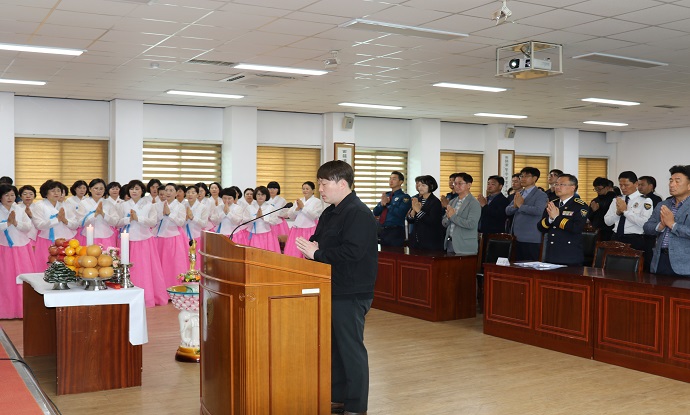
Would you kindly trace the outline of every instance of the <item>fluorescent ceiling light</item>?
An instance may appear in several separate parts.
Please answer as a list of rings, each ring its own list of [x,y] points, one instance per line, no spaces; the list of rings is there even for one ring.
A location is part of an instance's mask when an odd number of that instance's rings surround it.
[[[500,92],[507,91],[507,88],[490,87],[473,85],[459,84],[442,82],[440,83],[433,84],[433,86],[438,87],[453,88],[460,89],[481,91],[488,92]]]
[[[477,116],[486,117],[507,118],[520,119],[528,118],[527,116],[521,115],[500,114],[486,113],[476,113],[473,115]]]
[[[296,74],[309,75],[323,75],[328,73],[328,71],[322,70],[316,70],[296,68],[259,65],[241,63],[234,66],[234,68],[241,69],[261,71],[284,73]]]
[[[345,102],[337,104],[341,106],[358,107],[377,109],[398,110],[403,108],[404,107],[396,106],[392,106],[380,105],[372,104],[356,103],[352,103]]]
[[[572,57],[572,59],[580,59],[600,63],[643,68],[648,68],[660,66],[668,66],[668,63],[659,62],[615,55],[600,53],[591,53]]]
[[[339,25],[342,28],[349,28],[380,32],[394,34],[432,38],[442,40],[450,40],[468,36],[468,34],[451,32],[417,27],[362,19],[355,19]]]
[[[586,99],[582,99],[582,101],[600,103],[616,105],[629,106],[641,105],[637,102],[625,101],[615,100],[596,98],[584,98]]]
[[[0,43],[0,50],[16,51],[23,52],[28,52],[63,55],[78,56],[85,52],[85,50],[51,47],[37,46],[25,45]]]
[[[597,121],[586,121],[582,123],[589,124],[597,125],[612,126],[620,126],[620,127],[624,126],[628,126],[628,124],[626,123],[611,122]]]
[[[29,85],[35,85],[42,86],[46,84],[46,82],[44,81],[32,81],[20,80],[4,79],[0,79],[0,83],[14,84]]]
[[[219,98],[238,99],[245,97],[242,95],[221,94],[215,93],[196,92],[188,91],[169,90],[165,93],[174,95],[197,96],[202,97]]]

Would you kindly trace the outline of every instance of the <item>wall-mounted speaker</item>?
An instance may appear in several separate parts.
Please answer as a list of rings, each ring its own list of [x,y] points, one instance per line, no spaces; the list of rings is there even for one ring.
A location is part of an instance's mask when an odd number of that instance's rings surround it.
[[[343,119],[342,126],[343,129],[352,129],[354,124],[354,117],[345,116]]]
[[[505,138],[507,138],[511,139],[515,137],[516,129],[517,128],[511,127],[507,127],[505,130]]]

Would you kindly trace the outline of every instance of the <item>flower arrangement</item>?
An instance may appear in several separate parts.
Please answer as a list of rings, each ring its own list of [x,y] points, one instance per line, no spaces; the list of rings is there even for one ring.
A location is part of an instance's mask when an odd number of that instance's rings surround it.
[[[200,273],[196,270],[191,270],[184,273],[178,274],[178,278],[181,282],[186,283],[199,283],[200,281]]]

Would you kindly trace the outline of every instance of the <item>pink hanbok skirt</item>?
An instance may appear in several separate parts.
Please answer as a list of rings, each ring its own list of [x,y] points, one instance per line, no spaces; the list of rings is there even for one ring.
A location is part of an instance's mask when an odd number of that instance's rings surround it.
[[[84,235],[82,235],[82,230],[83,232],[85,228],[80,226],[80,227],[77,228],[77,232],[74,238],[75,239],[78,241],[79,241],[80,246],[86,246],[86,236]]]
[[[263,233],[253,234],[249,235],[249,246],[256,248],[272,251],[277,253],[281,253],[279,242],[277,238],[271,231]]]
[[[187,238],[180,234],[173,237],[156,237],[157,245],[160,258],[163,275],[166,288],[182,284],[178,278],[179,274],[184,273],[189,270],[189,247]]]
[[[235,232],[232,239],[234,243],[240,245],[249,246],[249,231],[246,229],[242,229],[242,230]]]
[[[290,230],[288,238],[285,244],[284,254],[287,255],[299,258],[304,258],[302,252],[297,249],[295,241],[297,237],[302,237],[308,240],[314,233],[317,227],[303,228],[298,228],[293,226]]]
[[[156,305],[165,305],[168,301],[168,296],[161,266],[159,254],[155,238],[151,237],[142,241],[130,241],[130,261],[133,265],[130,269],[132,283],[136,286],[144,289],[146,307],[152,307]]]
[[[36,272],[43,272],[47,269],[48,265],[47,264],[49,256],[48,248],[54,244],[50,239],[46,239],[39,236],[36,239],[34,250],[34,255],[37,269]]]
[[[21,274],[36,272],[37,267],[30,243],[29,245],[9,247],[0,245],[0,278],[0,319],[23,318],[22,291],[22,284],[16,284],[16,277]]]
[[[279,224],[275,225],[271,225],[271,232],[277,238],[282,235],[289,235],[289,227],[286,220],[283,218],[281,218],[281,222]]]

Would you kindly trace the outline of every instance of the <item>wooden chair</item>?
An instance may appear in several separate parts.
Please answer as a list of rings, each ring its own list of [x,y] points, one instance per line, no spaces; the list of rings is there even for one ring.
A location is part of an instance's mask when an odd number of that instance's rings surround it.
[[[602,268],[605,270],[611,270],[633,272],[638,274],[642,272],[644,263],[643,251],[637,250],[627,247],[623,248],[609,248],[605,250],[602,263],[603,264]]]
[[[548,233],[543,233],[542,236],[542,240],[540,246],[539,262],[545,262],[547,252],[548,248]]]
[[[595,228],[590,225],[587,225],[582,233],[583,237],[583,248],[584,260],[583,265],[588,266],[593,263],[596,249],[596,245],[599,241],[599,230]]]
[[[604,253],[606,249],[617,248],[623,248],[628,247],[631,245],[626,243],[615,241],[598,241],[595,245],[594,257],[592,261],[592,267],[601,268],[603,267],[603,261]]]

